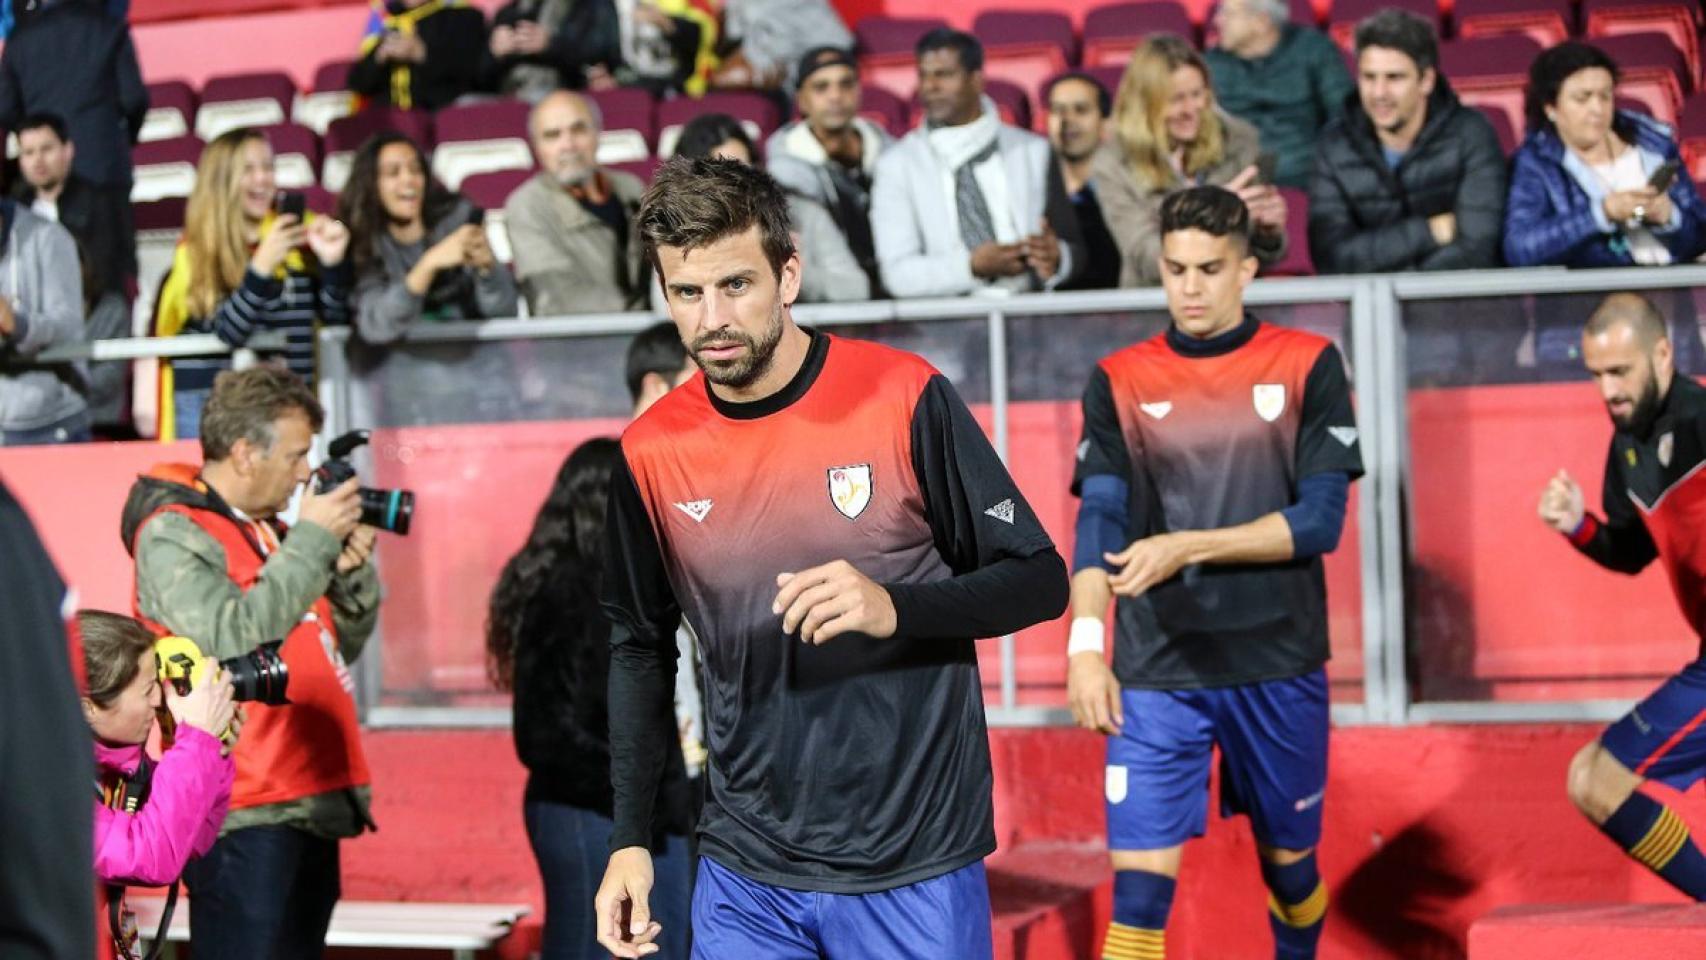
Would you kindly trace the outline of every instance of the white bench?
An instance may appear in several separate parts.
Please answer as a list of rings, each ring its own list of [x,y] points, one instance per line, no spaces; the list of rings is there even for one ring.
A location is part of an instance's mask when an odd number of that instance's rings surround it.
[[[491,948],[511,933],[517,922],[531,911],[525,904],[341,901],[335,906],[326,940],[328,947],[358,947],[449,951],[456,960],[473,960],[477,951]],[[164,904],[164,897],[132,895],[126,899],[137,915],[138,926],[145,939],[154,936]],[[171,942],[189,942],[189,899],[181,895],[165,939]]]

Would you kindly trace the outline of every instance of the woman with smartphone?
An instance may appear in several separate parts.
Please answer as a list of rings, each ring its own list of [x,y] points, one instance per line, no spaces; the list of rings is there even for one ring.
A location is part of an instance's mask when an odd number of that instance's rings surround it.
[[[474,320],[516,316],[519,292],[511,273],[496,261],[485,234],[483,211],[430,176],[423,151],[401,133],[386,132],[375,135],[357,151],[340,202],[340,216],[349,223],[356,282],[354,301],[357,332],[368,343],[388,343],[398,339],[409,325],[422,321]]]
[[[1571,40],[1543,52],[1532,65],[1525,95],[1528,133],[1513,159],[1503,239],[1505,259],[1512,266],[1560,265],[1574,267],[1662,265],[1693,260],[1706,248],[1706,209],[1683,164],[1671,128],[1643,114],[1616,108],[1614,96],[1620,70],[1615,62],[1592,45]]]
[[[153,334],[212,333],[231,346],[242,347],[257,330],[283,330],[287,340],[282,356],[289,368],[312,384],[315,378],[315,329],[322,324],[348,324],[348,273],[344,266],[350,234],[337,219],[308,216],[301,194],[278,195],[273,152],[263,132],[242,127],[220,135],[206,146],[198,164],[196,183],[187,202],[184,231],[156,303]],[[162,361],[159,437],[163,440],[198,437],[200,416],[216,375],[231,364],[228,356]]]

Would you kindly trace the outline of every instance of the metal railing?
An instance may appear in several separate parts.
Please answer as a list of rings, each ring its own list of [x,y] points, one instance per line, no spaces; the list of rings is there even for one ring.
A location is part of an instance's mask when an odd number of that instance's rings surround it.
[[[1706,288],[1706,266],[1681,266],[1658,270],[1565,271],[1553,269],[1289,279],[1251,284],[1245,302],[1260,315],[1264,308],[1343,304],[1347,314],[1341,334],[1354,378],[1367,474],[1360,485],[1358,524],[1361,581],[1362,703],[1334,705],[1337,723],[1477,722],[1604,720],[1626,711],[1630,701],[1598,699],[1503,702],[1412,702],[1406,642],[1406,490],[1411,481],[1405,306],[1438,300],[1640,290]],[[980,321],[987,344],[985,378],[994,445],[1004,458],[1010,453],[1013,325],[1031,318],[1158,313],[1166,309],[1159,289],[800,306],[793,312],[800,323],[829,328],[899,324],[921,329],[947,321]],[[632,334],[656,321],[650,314],[624,314],[423,325],[411,329],[391,350],[509,341],[578,339]],[[499,725],[508,721],[507,709],[393,706],[380,702],[385,643],[372,643],[359,668],[361,697],[370,725]],[[356,425],[352,403],[364,374],[349,363],[350,330],[332,327],[322,331],[320,392],[328,413],[327,437]],[[112,341],[55,350],[43,360],[110,359],[219,353],[227,349],[211,337]],[[999,699],[988,707],[991,724],[1036,725],[1067,722],[1066,710],[1020,704],[1014,637],[999,639]]]

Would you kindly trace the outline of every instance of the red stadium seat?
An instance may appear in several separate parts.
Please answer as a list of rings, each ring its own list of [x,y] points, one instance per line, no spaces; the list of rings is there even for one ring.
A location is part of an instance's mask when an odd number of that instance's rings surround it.
[[[273,150],[275,161],[275,178],[280,189],[300,190],[317,185],[321,166],[321,148],[318,136],[310,129],[299,124],[288,123],[272,125],[260,128]]]
[[[1646,103],[1650,114],[1665,123],[1675,123],[1684,97],[1692,90],[1692,77],[1687,74],[1683,55],[1665,33],[1633,33],[1596,38],[1591,42],[1619,64],[1622,73],[1617,94]]]
[[[910,128],[911,111],[907,102],[892,92],[879,86],[862,82],[860,116],[874,123],[896,137],[903,136]]]
[[[132,203],[133,222],[138,233],[169,232],[174,234],[182,230],[185,218],[186,197],[178,196],[149,201]]]
[[[513,192],[534,175],[534,170],[510,169],[470,175],[463,180],[459,189],[464,196],[477,206],[488,211],[499,211]]]
[[[335,216],[337,212],[338,198],[336,194],[316,185],[310,185],[301,190],[305,197],[307,209],[317,214],[327,216]]]
[[[149,108],[139,135],[140,141],[153,141],[190,134],[196,116],[198,100],[190,85],[182,81],[165,81],[148,84]]]
[[[1039,11],[990,10],[980,14],[974,20],[973,31],[985,48],[985,77],[1011,82],[1022,91],[1034,91],[1047,79],[1060,73],[1075,61],[1076,38],[1070,21],[1065,14]],[[1040,121],[1045,116],[1039,104],[1031,102],[1029,114]]]
[[[657,114],[659,130],[657,156],[664,158],[672,156],[682,127],[696,116],[711,113],[724,113],[739,119],[756,146],[761,150],[765,139],[780,125],[780,113],[775,101],[766,95],[743,91],[715,91],[697,99],[679,98],[659,103]]]
[[[1340,47],[1348,51],[1354,51],[1354,32],[1357,24],[1365,18],[1383,9],[1395,8],[1407,11],[1438,25],[1441,15],[1439,4],[1432,0],[1333,0],[1327,20],[1329,34]]]
[[[334,121],[329,125],[324,141],[324,154],[320,183],[329,190],[340,193],[347,178],[354,151],[370,137],[382,131],[393,130],[406,134],[430,154],[432,146],[432,120],[424,111],[389,108],[372,108]]]
[[[1524,94],[1529,66],[1542,49],[1532,37],[1520,33],[1444,42],[1440,48],[1440,65],[1452,88],[1464,103],[1504,113],[1513,132],[1524,129]]]
[[[133,184],[130,197],[133,203],[144,203],[174,197],[188,197],[195,184],[197,165],[205,143],[199,138],[192,135],[140,143],[133,150]]]
[[[533,158],[527,135],[528,104],[519,101],[502,100],[449,106],[437,112],[434,122],[436,146],[431,157],[434,175],[450,189],[456,190],[466,176],[499,170],[532,169]]]
[[[1279,191],[1287,206],[1286,220],[1287,252],[1281,259],[1266,270],[1263,275],[1271,277],[1308,276],[1315,272],[1308,246],[1308,196],[1306,191],[1289,187],[1280,187]]]
[[[1085,72],[1099,80],[1106,87],[1113,98],[1117,99],[1126,68],[1126,65],[1106,65],[1086,68]]]
[[[226,131],[240,127],[258,127],[288,122],[297,92],[295,85],[288,75],[281,72],[259,72],[210,78],[202,88],[195,126],[195,133],[205,140],[211,140]]]
[[[914,51],[917,40],[932,29],[947,26],[947,21],[935,18],[902,18],[872,15],[860,21],[855,28],[860,72],[862,83],[880,86],[910,100],[917,86],[917,65]]]
[[[1113,66],[1123,69],[1138,45],[1149,36],[1161,33],[1175,34],[1195,42],[1196,26],[1183,6],[1172,0],[1148,0],[1144,2],[1118,3],[1094,8],[1087,12],[1084,23],[1082,64],[1086,67]]]
[[[1678,118],[1678,136],[1685,161],[1692,176],[1696,183],[1706,183],[1706,93],[1696,93],[1685,104]]]
[[[1690,79],[1700,76],[1701,63],[1699,34],[1701,14],[1699,0],[1582,0],[1583,36],[1592,42],[1600,38],[1632,33],[1658,32],[1666,34],[1685,58]]]
[[[1503,153],[1508,157],[1513,153],[1520,141],[1516,131],[1518,127],[1513,126],[1510,114],[1501,107],[1481,105],[1477,107],[1493,127]]]
[[[604,123],[596,154],[599,162],[609,164],[644,159],[652,155],[656,140],[655,99],[649,91],[639,88],[617,88],[608,90],[595,91],[588,94],[599,108]]]
[[[295,122],[305,125],[323,135],[332,120],[348,115],[354,111],[354,97],[347,91],[347,74],[354,61],[338,60],[322,64],[315,72],[311,91],[297,95],[292,114]]]
[[[1570,0],[1457,0],[1454,15],[1457,36],[1464,39],[1516,33],[1529,35],[1543,48],[1553,46],[1572,36],[1574,13]]]

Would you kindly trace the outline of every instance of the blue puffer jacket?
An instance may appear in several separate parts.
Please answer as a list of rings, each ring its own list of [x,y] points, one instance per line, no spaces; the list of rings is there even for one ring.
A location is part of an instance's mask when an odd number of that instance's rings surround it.
[[[1565,145],[1551,129],[1529,133],[1513,158],[1505,217],[1503,247],[1506,262],[1512,266],[1561,265],[1575,268],[1625,266],[1634,263],[1620,229],[1606,220],[1602,205],[1605,189],[1596,182],[1585,188],[1570,169],[1585,170],[1578,159],[1567,157]],[[1653,227],[1654,233],[1679,263],[1695,259],[1706,246],[1706,207],[1684,166],[1667,193],[1674,210],[1671,224]],[[1665,162],[1681,158],[1671,127],[1644,115],[1620,110],[1614,128],[1627,141],[1632,141],[1648,174]]]

